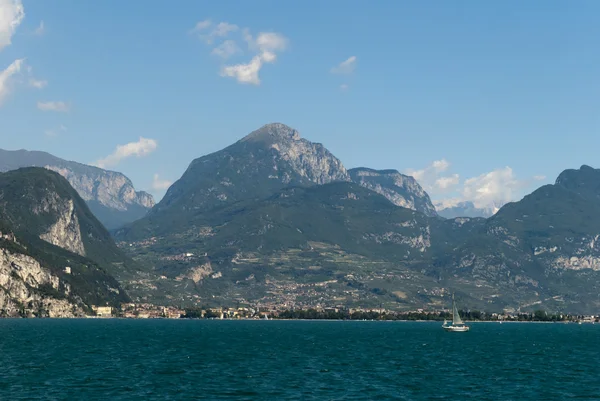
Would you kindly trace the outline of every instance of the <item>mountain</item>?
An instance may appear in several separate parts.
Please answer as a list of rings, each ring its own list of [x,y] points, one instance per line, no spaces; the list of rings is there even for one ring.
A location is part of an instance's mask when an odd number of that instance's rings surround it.
[[[273,123],[264,126],[223,150],[193,160],[181,178],[170,187],[164,197],[151,211],[146,217],[133,224],[129,231],[139,231],[139,236],[144,237],[149,233],[158,234],[168,232],[173,229],[181,230],[192,224],[197,215],[244,200],[264,198],[285,187],[298,185],[307,186],[322,184],[338,181],[351,181],[348,173],[340,161],[329,152],[323,145],[301,138],[297,131],[283,124]]]
[[[124,283],[135,298],[159,303],[230,305],[235,302],[267,306],[308,307],[323,306],[346,307],[384,307],[393,309],[446,308],[450,292],[455,292],[465,307],[496,311],[544,309],[588,314],[600,308],[597,285],[600,281],[600,231],[597,170],[585,167],[561,174],[555,185],[542,187],[519,201],[505,205],[488,219],[461,217],[442,219],[428,211],[428,199],[415,182],[390,170],[378,171],[362,168],[346,171],[340,161],[319,145],[301,139],[295,130],[280,124],[267,125],[221,151],[196,159],[158,205],[146,217],[113,232],[118,244],[145,267]],[[398,206],[404,200],[417,210]]]
[[[468,217],[481,217],[486,218],[492,216],[499,209],[495,208],[478,208],[472,203],[474,202],[466,201],[464,202],[460,202],[453,206],[448,207],[438,206],[437,213],[440,216],[445,218]]]
[[[71,185],[87,203],[90,209],[102,223],[106,227],[110,229],[116,228],[143,217],[154,205],[154,201],[151,195],[142,191],[136,192],[131,181],[121,173],[104,170],[99,168],[61,159],[45,152],[20,150],[10,151],[0,149],[0,173],[25,167],[43,167],[57,172],[67,179]]]
[[[129,297],[114,277],[108,271],[118,272],[126,269],[128,264],[134,265],[116,246],[106,230],[94,216],[81,198],[63,177],[56,173],[42,168],[25,168],[0,174],[0,315],[76,316],[88,313],[92,305],[116,304],[127,301]]]
[[[436,216],[437,214],[429,196],[422,188],[413,177],[407,176],[400,173],[396,170],[377,170],[361,167],[352,169],[348,171],[353,182],[378,193],[384,196],[395,205],[418,211],[428,216]]]

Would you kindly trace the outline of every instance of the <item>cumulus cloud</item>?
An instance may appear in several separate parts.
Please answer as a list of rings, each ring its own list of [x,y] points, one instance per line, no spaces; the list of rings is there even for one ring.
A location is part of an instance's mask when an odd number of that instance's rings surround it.
[[[242,84],[260,85],[261,81],[259,74],[264,65],[274,63],[277,59],[279,53],[287,49],[289,42],[287,38],[280,33],[272,32],[259,32],[255,37],[247,27],[242,29],[237,25],[226,22],[213,23],[209,20],[204,20],[197,23],[190,32],[196,35],[207,44],[213,47],[211,53],[224,61],[240,54],[246,53],[250,59],[245,61],[220,65],[219,76],[231,78]],[[239,43],[246,43],[247,50],[243,51]],[[227,38],[237,32],[237,41],[233,38]],[[215,44],[218,40],[222,43]]]
[[[39,110],[43,111],[64,112],[68,112],[70,109],[70,105],[64,102],[60,101],[49,101],[47,102],[37,102],[37,106]]]
[[[453,188],[457,185],[459,184],[460,179],[458,174],[452,174],[452,175],[436,179],[435,184],[436,187],[444,190],[446,189]]]
[[[194,28],[189,32],[193,34],[197,34],[200,39],[204,41],[208,44],[212,44],[216,39],[227,37],[230,33],[238,31],[240,29],[237,25],[224,22],[219,22],[218,24],[214,24],[209,20],[205,20],[197,23]]]
[[[412,175],[434,200],[434,204],[438,210],[455,206],[463,202],[472,202],[475,207],[495,211],[504,204],[515,200],[534,185],[536,181],[545,180],[545,176],[538,175],[527,179],[519,179],[510,167],[499,168],[477,176],[465,179],[462,183],[459,174],[450,174],[448,171],[451,165],[447,160],[441,159],[420,170],[406,170],[405,174]]]
[[[481,208],[498,207],[515,199],[516,194],[528,186],[528,180],[518,180],[510,166],[505,167],[465,180],[462,190],[462,197],[466,200],[472,201],[476,207]]]
[[[34,31],[34,35],[38,36],[42,36],[45,32],[45,28],[44,21],[42,20],[39,25]]]
[[[10,64],[6,69],[0,72],[0,106],[11,91],[13,78],[21,71],[24,61],[24,59],[19,59]]]
[[[260,32],[255,39],[246,28],[243,32],[243,36],[248,45],[249,50],[257,53],[249,62],[223,66],[220,73],[221,76],[235,78],[240,84],[247,84],[260,85],[259,72],[265,63],[274,63],[277,58],[277,53],[286,50],[288,43],[288,39],[284,36],[278,33],[270,32]]]
[[[0,51],[11,44],[12,37],[24,18],[25,14],[21,0],[0,0]]]
[[[240,48],[233,40],[226,40],[220,45],[214,48],[211,53],[212,54],[222,58],[223,59],[227,59],[238,53],[242,52]]]
[[[450,163],[444,159],[433,161],[428,167],[418,170],[409,169],[405,171],[406,174],[412,176],[429,192],[433,192],[437,189],[442,189],[447,190],[452,188],[452,184],[456,185],[459,180],[458,173],[450,176],[443,176],[442,174],[447,171],[450,166]]]
[[[351,74],[355,69],[357,61],[357,57],[356,56],[352,56],[347,59],[336,66],[331,68],[330,72],[336,74]]]
[[[117,145],[115,151],[106,157],[101,159],[93,164],[101,168],[105,168],[115,166],[125,159],[132,157],[144,157],[150,154],[156,150],[158,145],[156,140],[140,137],[137,142],[131,142],[124,145]]]
[[[250,62],[227,66],[222,67],[221,72],[221,76],[226,77],[231,77],[235,78],[239,82],[245,84],[250,84],[259,85],[260,83],[259,72],[263,65],[263,61],[260,56],[255,56]]]
[[[154,174],[153,179],[152,185],[152,189],[156,191],[161,191],[166,190],[171,186],[172,182],[168,180],[161,179],[158,174]]]
[[[199,21],[190,32],[191,33],[198,33],[203,31],[209,28],[212,24],[211,20],[207,19],[208,20]]]

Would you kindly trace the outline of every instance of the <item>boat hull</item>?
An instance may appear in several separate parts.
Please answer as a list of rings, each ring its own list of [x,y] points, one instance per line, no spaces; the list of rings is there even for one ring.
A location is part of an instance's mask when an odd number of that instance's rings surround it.
[[[442,326],[443,329],[448,332],[466,332],[470,330],[469,326]]]

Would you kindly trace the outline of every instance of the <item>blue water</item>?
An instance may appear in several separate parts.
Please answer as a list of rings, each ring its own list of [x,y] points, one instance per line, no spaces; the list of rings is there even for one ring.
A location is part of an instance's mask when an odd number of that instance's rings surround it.
[[[22,320],[0,319],[0,400],[191,400],[195,399],[280,400],[539,400],[600,399],[600,325],[548,324],[509,324],[485,323],[473,324],[469,333],[445,333],[439,323],[282,321],[100,320]]]

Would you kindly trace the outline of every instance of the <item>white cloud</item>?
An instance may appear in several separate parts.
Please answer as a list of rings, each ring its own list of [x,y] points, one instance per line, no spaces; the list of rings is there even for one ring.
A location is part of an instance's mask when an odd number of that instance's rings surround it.
[[[216,39],[221,38],[227,37],[230,33],[238,31],[239,27],[237,25],[224,22],[220,22],[214,26],[211,20],[205,20],[197,23],[194,28],[190,30],[190,34],[197,34],[200,39],[204,41],[208,44],[212,44]]]
[[[519,192],[529,185],[528,180],[520,180],[516,178],[512,169],[508,166],[503,168],[494,170],[490,172],[465,180],[462,190],[462,197],[466,200],[472,201],[476,207],[481,208],[498,207],[503,205],[508,202],[512,201]]]
[[[44,111],[64,112],[68,112],[70,109],[70,105],[64,102],[60,101],[49,101],[47,102],[38,102],[37,105],[38,109]]]
[[[212,24],[212,23],[208,18],[207,20],[199,21],[195,26],[190,32],[191,33],[197,33],[205,30],[209,28]]]
[[[56,137],[62,132],[66,132],[67,130],[67,128],[63,125],[61,124],[58,128],[54,129],[45,130],[44,132],[45,136],[49,137],[51,138]]]
[[[450,164],[447,160],[441,159],[433,162],[428,166],[421,170],[417,170],[409,169],[405,171],[405,174],[412,176],[419,182],[422,186],[432,188],[440,177],[440,174],[444,172],[449,168]]]
[[[29,81],[29,86],[39,89],[42,89],[47,86],[48,82],[45,80],[38,80],[34,78],[30,78]]]
[[[12,84],[13,77],[21,71],[25,59],[19,59],[10,64],[6,69],[0,72],[0,105],[2,104],[8,94],[10,93]]]
[[[226,22],[220,22],[212,31],[210,35],[212,36],[210,37],[226,37],[229,33],[237,31],[239,28],[238,26],[234,24],[230,24]]]
[[[35,30],[33,33],[35,34],[33,35],[42,36],[45,32],[45,28],[44,21],[42,20],[39,25]]]
[[[532,178],[537,181],[542,181],[546,179],[546,176],[544,175],[537,175]]]
[[[232,40],[226,40],[220,45],[213,49],[211,53],[224,59],[229,58],[237,53],[241,52],[241,50],[237,44]]]
[[[258,85],[261,83],[259,76],[259,72],[265,63],[274,63],[277,58],[277,53],[286,50],[288,43],[288,39],[284,36],[278,33],[270,32],[260,32],[254,40],[248,29],[243,29],[243,35],[244,39],[248,44],[249,50],[253,51],[257,54],[247,63],[241,63],[234,65],[222,66],[220,76],[234,78],[240,83]]]
[[[124,145],[118,145],[113,153],[104,158],[97,161],[95,165],[101,168],[104,168],[114,166],[120,163],[124,159],[134,156],[140,158],[148,155],[155,151],[158,145],[156,140],[140,137],[137,142],[131,142]]]
[[[349,85],[347,84],[341,84],[340,87],[340,89],[344,91],[349,89]]]
[[[458,185],[460,180],[458,174],[452,174],[451,176],[441,177],[435,180],[435,186],[440,189],[445,190],[450,188],[454,188],[457,184]]]
[[[260,56],[256,56],[248,63],[244,64],[244,63],[222,67],[221,72],[221,76],[226,77],[233,77],[239,82],[243,84],[249,84],[260,85],[260,79],[258,74],[263,64],[263,61]]]
[[[521,195],[523,191],[533,186],[535,181],[543,180],[546,176],[537,176],[527,179],[518,179],[511,168],[507,166],[474,177],[468,178],[461,182],[459,174],[449,174],[450,163],[446,159],[441,159],[420,170],[406,170],[405,174],[412,175],[432,198],[434,204],[438,210],[449,207],[453,207],[462,202],[469,201],[473,203],[475,207],[495,211],[504,204],[513,201]]]
[[[258,34],[255,44],[262,53],[268,52],[272,52],[283,51],[287,48],[288,44],[288,39],[282,35],[277,33],[271,32],[262,32]]]
[[[25,16],[24,9],[21,0],[0,0],[0,50],[10,45],[12,37]]]
[[[171,186],[172,182],[168,180],[160,179],[159,174],[154,174],[153,178],[152,187],[153,190],[158,191],[166,190]]]
[[[351,74],[354,70],[356,66],[357,58],[356,56],[352,56],[347,59],[336,66],[331,68],[330,72],[336,74]]]
[[[241,28],[237,25],[226,22],[220,22],[216,24],[209,20],[205,20],[197,23],[190,33],[197,34],[199,38],[209,45],[213,45],[216,40],[222,42],[211,49],[211,54],[226,60],[238,54],[245,53],[234,39],[224,39],[232,34],[238,32],[238,39],[241,34],[241,39],[246,42],[250,58],[248,61],[222,65],[218,74],[223,77],[233,78],[238,82],[242,84],[260,85],[261,81],[259,74],[264,65],[274,63],[277,59],[279,53],[287,49],[289,42],[287,38],[281,34],[274,32],[259,32],[255,38],[248,28]]]

